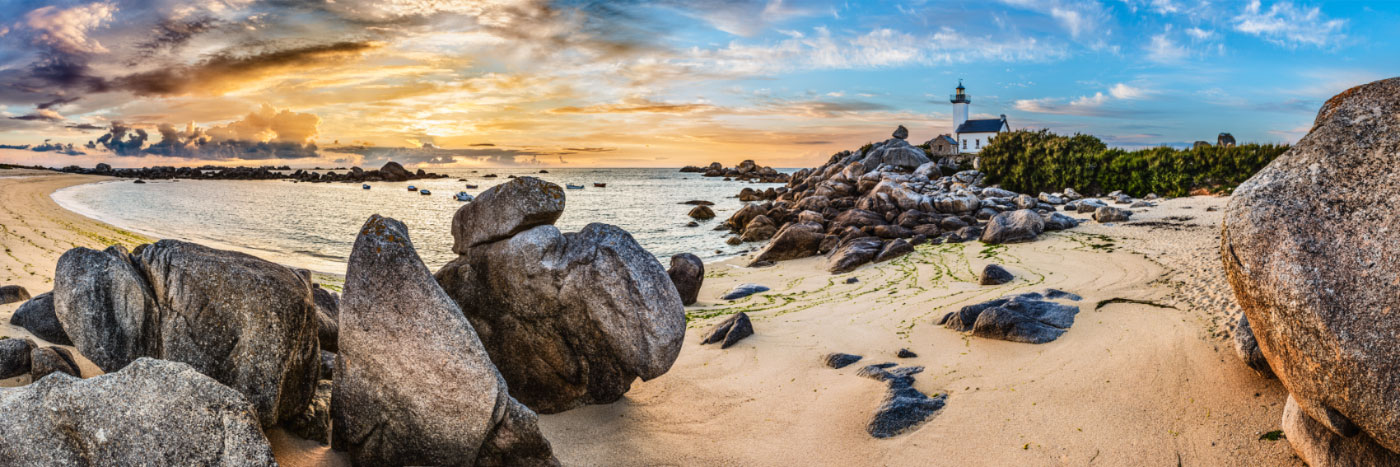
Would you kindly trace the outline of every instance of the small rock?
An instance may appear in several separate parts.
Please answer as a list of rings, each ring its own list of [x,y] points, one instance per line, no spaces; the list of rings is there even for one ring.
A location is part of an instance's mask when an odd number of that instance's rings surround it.
[[[855,277],[851,277],[846,279],[845,283],[848,284],[853,284],[859,282],[859,279]]]
[[[898,139],[903,140],[907,139],[909,135],[908,129],[903,126],[904,125],[899,125],[895,131],[892,134],[893,137]]]
[[[1037,212],[1027,209],[1021,209],[1015,211],[1000,213],[988,221],[986,227],[981,236],[981,242],[988,244],[1015,243],[1034,240],[1045,228],[1044,220]]]
[[[68,349],[61,347],[34,348],[30,354],[31,366],[31,381],[37,381],[50,374],[59,372],[78,377],[82,377],[77,363]]]
[[[744,242],[739,236],[729,236],[726,240],[727,245],[738,245]]]
[[[1014,280],[1014,276],[1008,271],[999,265],[993,264],[989,264],[984,267],[980,277],[979,285],[998,285],[1007,283]]]
[[[707,336],[702,340],[701,344],[721,343],[721,349],[730,347],[735,343],[744,338],[753,335],[754,331],[750,320],[746,313],[740,312],[718,324],[710,330],[706,332]]]
[[[1028,343],[1045,343],[1057,339],[1073,324],[1075,316],[1079,311],[1079,307],[1048,301],[1059,299],[1076,300],[1077,296],[1052,289],[1043,294],[1034,292],[1015,295],[963,307],[957,312],[945,317],[942,321],[944,326],[959,331],[971,331],[974,336]],[[1054,293],[1055,299],[1046,295]]]
[[[882,439],[897,436],[918,427],[946,405],[946,394],[941,394],[935,397],[929,397],[913,387],[914,380],[913,375],[922,371],[923,367],[906,367],[889,370],[871,366],[862,370],[869,377],[888,383],[888,390],[884,399],[867,427],[867,432],[876,438]]]
[[[699,225],[699,223],[694,221],[690,221],[685,225],[688,227],[698,227]]]
[[[688,216],[692,218],[705,220],[714,218],[716,215],[712,209],[705,205],[698,205],[689,212]]]
[[[736,300],[753,294],[770,290],[768,287],[756,284],[744,284],[735,287],[728,292],[724,296],[720,297],[725,300]]]
[[[1215,206],[1209,206],[1211,207],[1207,207],[1206,210],[1208,212],[1214,212],[1219,211],[1219,208]]]
[[[336,354],[328,351],[321,350],[319,380],[330,380],[334,378],[334,371]]]
[[[683,305],[692,305],[698,300],[698,294],[704,279],[704,265],[700,258],[691,253],[683,253],[672,256],[670,260],[670,267],[667,272],[671,280],[680,295]]]
[[[55,313],[52,293],[48,292],[35,297],[21,305],[11,317],[10,324],[24,328],[36,336],[50,343],[61,345],[72,345],[71,341],[64,330]]]
[[[29,300],[31,297],[28,291],[23,287],[15,285],[6,286],[0,287],[0,305]]]
[[[862,359],[862,356],[843,353],[832,353],[824,356],[823,360],[826,366],[835,369],[840,369],[855,363]]]
[[[303,412],[293,417],[285,423],[286,429],[302,439],[316,441],[324,445],[330,444],[331,425],[330,408],[333,389],[333,382],[328,379],[323,379],[317,382],[316,390],[309,404]]]
[[[1094,220],[1100,223],[1118,222],[1127,221],[1133,213],[1127,210],[1106,206],[1095,209],[1093,216]]]
[[[1377,443],[1371,436],[1364,432],[1347,437],[1336,434],[1324,424],[1309,417],[1290,393],[1285,404],[1282,422],[1282,431],[1296,453],[1307,465],[1319,467],[1340,466],[1391,466],[1400,465],[1400,454],[1389,450]]]
[[[1240,313],[1235,330],[1233,341],[1237,355],[1251,368],[1266,378],[1273,378],[1274,374],[1260,348],[1247,318],[1244,314]]]
[[[913,246],[903,239],[896,239],[885,244],[885,245],[872,261],[876,263],[885,262],[915,251]]]
[[[905,348],[901,348],[897,353],[897,358],[915,358],[919,356],[915,353]]]
[[[33,340],[27,339],[6,338],[0,340],[0,379],[7,379],[31,373],[31,353],[37,346]]]
[[[776,265],[776,263],[772,261],[764,260],[762,261],[756,261],[748,265],[748,267],[753,268],[758,268],[771,267]]]

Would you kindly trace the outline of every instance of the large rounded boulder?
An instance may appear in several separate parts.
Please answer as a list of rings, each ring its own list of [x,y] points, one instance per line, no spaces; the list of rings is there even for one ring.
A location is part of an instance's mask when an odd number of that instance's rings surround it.
[[[0,392],[0,465],[276,465],[268,441],[259,426],[257,415],[244,396],[182,363],[141,358],[117,372],[86,379],[60,374],[49,375],[33,384]]]
[[[1400,297],[1395,280],[1400,274],[1400,149],[1400,77],[1352,88],[1324,103],[1308,136],[1236,189],[1225,211],[1221,255],[1230,282],[1266,360],[1304,414],[1344,437],[1364,432],[1393,452],[1400,449],[1400,355],[1395,350],[1400,330]]]
[[[505,384],[471,325],[436,282],[416,252],[402,222],[374,215],[365,223],[354,244],[349,261],[339,317],[341,325],[331,401],[333,447],[348,451],[357,465],[502,465],[506,461],[525,462],[532,459],[547,463],[554,459],[549,444],[538,431],[536,415],[510,398]]]
[[[316,321],[310,286],[302,276],[288,268],[247,255],[174,240],[139,246],[130,256],[117,246],[102,252],[80,248],[68,251],[59,260],[55,282],[55,313],[80,353],[107,372],[115,372],[141,356],[186,363],[198,371],[246,395],[264,426],[272,426],[301,412],[310,402],[319,372]]]
[[[562,215],[565,205],[564,192],[559,186],[534,177],[520,177],[484,191],[472,202],[461,207],[454,215],[452,232],[454,240],[453,253],[464,254],[472,247],[505,239],[518,233],[540,225],[551,225]]]
[[[11,317],[10,324],[24,328],[38,337],[53,344],[64,345],[73,345],[54,312],[52,292],[38,295],[21,305]]]
[[[552,225],[540,225],[495,242],[476,244],[436,273],[436,278],[472,323],[517,400],[541,413],[554,413],[589,403],[610,403],[620,398],[637,378],[648,380],[666,373],[678,355],[685,333],[685,318],[681,295],[660,263],[625,231],[610,225],[594,223],[577,232],[563,233]],[[460,210],[454,220],[454,230],[482,221],[478,214],[495,211],[495,204],[513,205],[521,201],[501,196],[488,198],[482,195],[472,211]],[[540,188],[545,194],[557,192],[558,186]],[[540,199],[539,193],[520,193],[527,198]]]

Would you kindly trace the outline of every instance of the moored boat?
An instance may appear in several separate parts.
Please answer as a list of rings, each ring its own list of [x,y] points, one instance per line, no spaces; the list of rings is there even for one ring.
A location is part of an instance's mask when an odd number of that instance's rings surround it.
[[[407,187],[407,191],[411,191],[410,192],[414,191],[418,191],[418,188],[415,186],[411,185]]]
[[[584,185],[580,185],[570,184],[566,183],[566,188],[569,189],[584,189]]]
[[[371,189],[371,186],[368,184],[362,184],[362,189],[367,190]]]
[[[459,201],[470,202],[475,198],[473,196],[464,191],[463,192],[459,192],[455,195],[455,199]]]
[[[419,190],[421,195],[431,195],[431,194],[430,190],[426,189]]]
[[[477,189],[478,187],[478,185],[474,184],[467,184],[466,183],[465,188],[470,189]]]
[[[604,188],[608,185],[605,183],[594,183],[593,186],[596,187],[600,188]]]

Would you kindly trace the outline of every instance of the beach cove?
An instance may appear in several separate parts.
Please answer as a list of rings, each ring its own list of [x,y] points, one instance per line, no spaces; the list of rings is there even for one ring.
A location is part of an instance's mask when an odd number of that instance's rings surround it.
[[[823,271],[821,257],[787,261],[765,268],[743,268],[744,257],[709,264],[699,303],[686,308],[688,332],[679,358],[667,374],[648,382],[636,382],[621,401],[540,416],[540,427],[566,465],[715,464],[719,465],[860,464],[1057,465],[1167,463],[1226,465],[1298,465],[1286,443],[1258,439],[1278,427],[1285,393],[1276,381],[1262,378],[1235,359],[1222,329],[1233,306],[1218,263],[1219,211],[1227,198],[1194,197],[1168,200],[1136,214],[1130,223],[1114,225],[1084,224],[1074,230],[1047,234],[1035,242],[986,247],[977,242],[918,246],[914,254],[833,276]],[[0,178],[6,252],[0,282],[21,285],[38,294],[49,289],[57,257],[68,248],[142,244],[152,239],[63,210],[49,196],[60,188],[105,180],[98,177],[35,173]],[[1077,325],[1056,342],[1036,346],[974,338],[934,324],[943,314],[968,304],[1050,287],[1082,295]],[[927,367],[914,386],[926,394],[947,394],[947,406],[917,429],[893,439],[872,439],[864,429],[884,392],[882,384],[854,375],[860,366],[887,361]],[[728,349],[698,345],[705,328],[740,310],[754,319],[755,335]],[[283,465],[314,465],[337,460],[317,444],[285,438],[269,433]],[[1018,279],[1000,286],[978,286],[975,273],[992,261],[1007,267]],[[731,302],[718,299],[726,290],[743,283],[759,283],[773,290]],[[821,357],[833,351],[865,356],[859,365],[837,370],[824,367]],[[23,329],[4,324],[4,336],[29,337]],[[18,304],[0,305],[0,320],[6,323]],[[894,354],[905,347],[919,356],[900,360]],[[85,362],[84,375],[100,373]]]

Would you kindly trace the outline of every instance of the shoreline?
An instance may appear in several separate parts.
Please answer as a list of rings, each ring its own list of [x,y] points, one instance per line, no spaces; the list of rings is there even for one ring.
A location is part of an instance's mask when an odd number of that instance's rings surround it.
[[[821,270],[822,256],[783,262],[768,268],[741,268],[744,255],[708,262],[698,304],[686,308],[689,329],[679,358],[668,373],[651,381],[637,381],[622,400],[539,417],[541,428],[565,465],[647,465],[661,463],[784,465],[798,459],[816,465],[887,464],[1025,465],[1170,463],[1174,459],[1187,464],[1300,465],[1286,441],[1259,441],[1259,435],[1278,428],[1286,395],[1277,380],[1264,380],[1239,361],[1217,327],[1234,302],[1225,283],[1209,291],[1212,257],[1201,258],[1197,249],[1218,245],[1220,213],[1205,210],[1228,199],[1199,197],[1168,200],[1117,226],[1090,223],[1031,242],[988,248],[977,242],[919,246],[914,254],[835,276]],[[152,240],[61,207],[50,195],[56,190],[107,178],[75,175],[8,177],[0,170],[5,247],[17,250],[0,259],[0,284],[19,284],[36,294],[50,290],[53,267],[62,251],[77,246],[105,248],[99,238],[134,244]],[[1051,287],[1083,295],[1076,323],[1059,341],[1036,345],[987,340],[934,325],[941,314],[966,304]],[[854,374],[861,365],[884,362],[925,366],[914,387],[927,394],[948,394],[948,406],[915,430],[890,439],[873,439],[863,429],[885,391],[884,386]],[[273,430],[268,433],[283,465],[329,465],[341,459],[325,447]],[[728,349],[698,345],[705,328],[739,310],[751,315],[756,334]],[[1002,286],[976,286],[975,272],[993,260],[1007,267],[1018,279]],[[730,303],[717,298],[731,287],[751,282],[769,286],[773,290]],[[829,351],[865,355],[859,364],[836,371],[822,366],[818,360]],[[0,305],[0,334],[16,337],[29,335],[7,321],[19,304]],[[1166,305],[1131,303],[1096,304],[1118,297]],[[917,358],[895,359],[899,348],[915,351]]]

